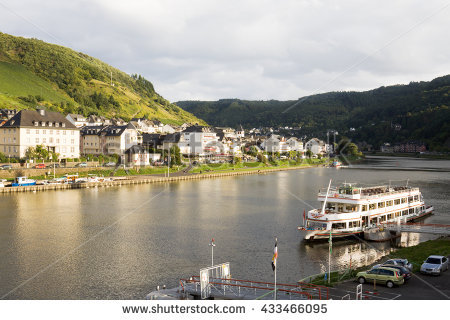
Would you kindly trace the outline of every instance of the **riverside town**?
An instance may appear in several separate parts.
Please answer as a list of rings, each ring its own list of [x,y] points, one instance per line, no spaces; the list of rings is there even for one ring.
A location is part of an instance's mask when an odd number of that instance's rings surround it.
[[[0,311],[2,319],[184,319],[282,319],[341,320],[357,315],[365,320],[375,320],[381,317],[423,319],[445,315],[450,293],[450,44],[447,40],[450,5],[438,0],[419,2],[280,1],[127,1],[1,1],[0,6]]]

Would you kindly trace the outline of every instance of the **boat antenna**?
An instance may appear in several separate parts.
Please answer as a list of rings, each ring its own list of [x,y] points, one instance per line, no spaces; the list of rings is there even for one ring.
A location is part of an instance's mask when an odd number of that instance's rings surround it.
[[[331,185],[332,179],[330,179],[329,185],[327,191],[327,192],[324,203],[322,209],[322,213],[320,214],[324,215],[325,213],[325,208],[329,192]]]
[[[409,179],[407,179],[406,187],[408,187]]]

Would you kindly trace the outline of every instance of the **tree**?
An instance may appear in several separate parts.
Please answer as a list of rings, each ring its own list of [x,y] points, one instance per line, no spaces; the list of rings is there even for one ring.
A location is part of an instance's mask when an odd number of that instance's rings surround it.
[[[181,162],[180,148],[176,145],[173,145],[170,149],[170,158],[171,166],[174,165],[179,165],[183,164]]]
[[[35,159],[37,156],[35,148],[30,146],[30,147],[27,148],[25,152],[25,157],[28,159]]]
[[[311,158],[313,154],[311,150],[307,150],[306,152],[306,156],[309,158]]]
[[[46,149],[44,145],[37,145],[35,149],[35,152],[38,159],[44,160],[48,159],[49,155],[49,151]]]

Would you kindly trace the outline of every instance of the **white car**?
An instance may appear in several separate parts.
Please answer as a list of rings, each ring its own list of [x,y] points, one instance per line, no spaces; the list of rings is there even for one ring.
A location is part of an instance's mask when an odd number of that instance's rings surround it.
[[[422,273],[435,275],[439,275],[444,271],[448,270],[449,266],[448,265],[448,258],[443,256],[434,255],[430,255],[427,259],[422,265],[420,269],[421,274]]]

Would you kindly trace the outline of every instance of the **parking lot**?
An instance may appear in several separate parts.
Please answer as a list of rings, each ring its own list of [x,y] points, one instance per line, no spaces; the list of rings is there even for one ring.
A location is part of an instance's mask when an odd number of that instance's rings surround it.
[[[413,273],[411,279],[401,286],[389,288],[383,285],[377,285],[366,283],[362,285],[362,290],[363,300],[389,300],[393,299],[406,300],[446,300],[450,299],[450,270],[444,272],[439,276],[434,276],[417,273]],[[330,289],[330,298],[337,300],[349,295],[345,298],[356,299],[356,289],[359,283],[355,280],[346,281]]]

